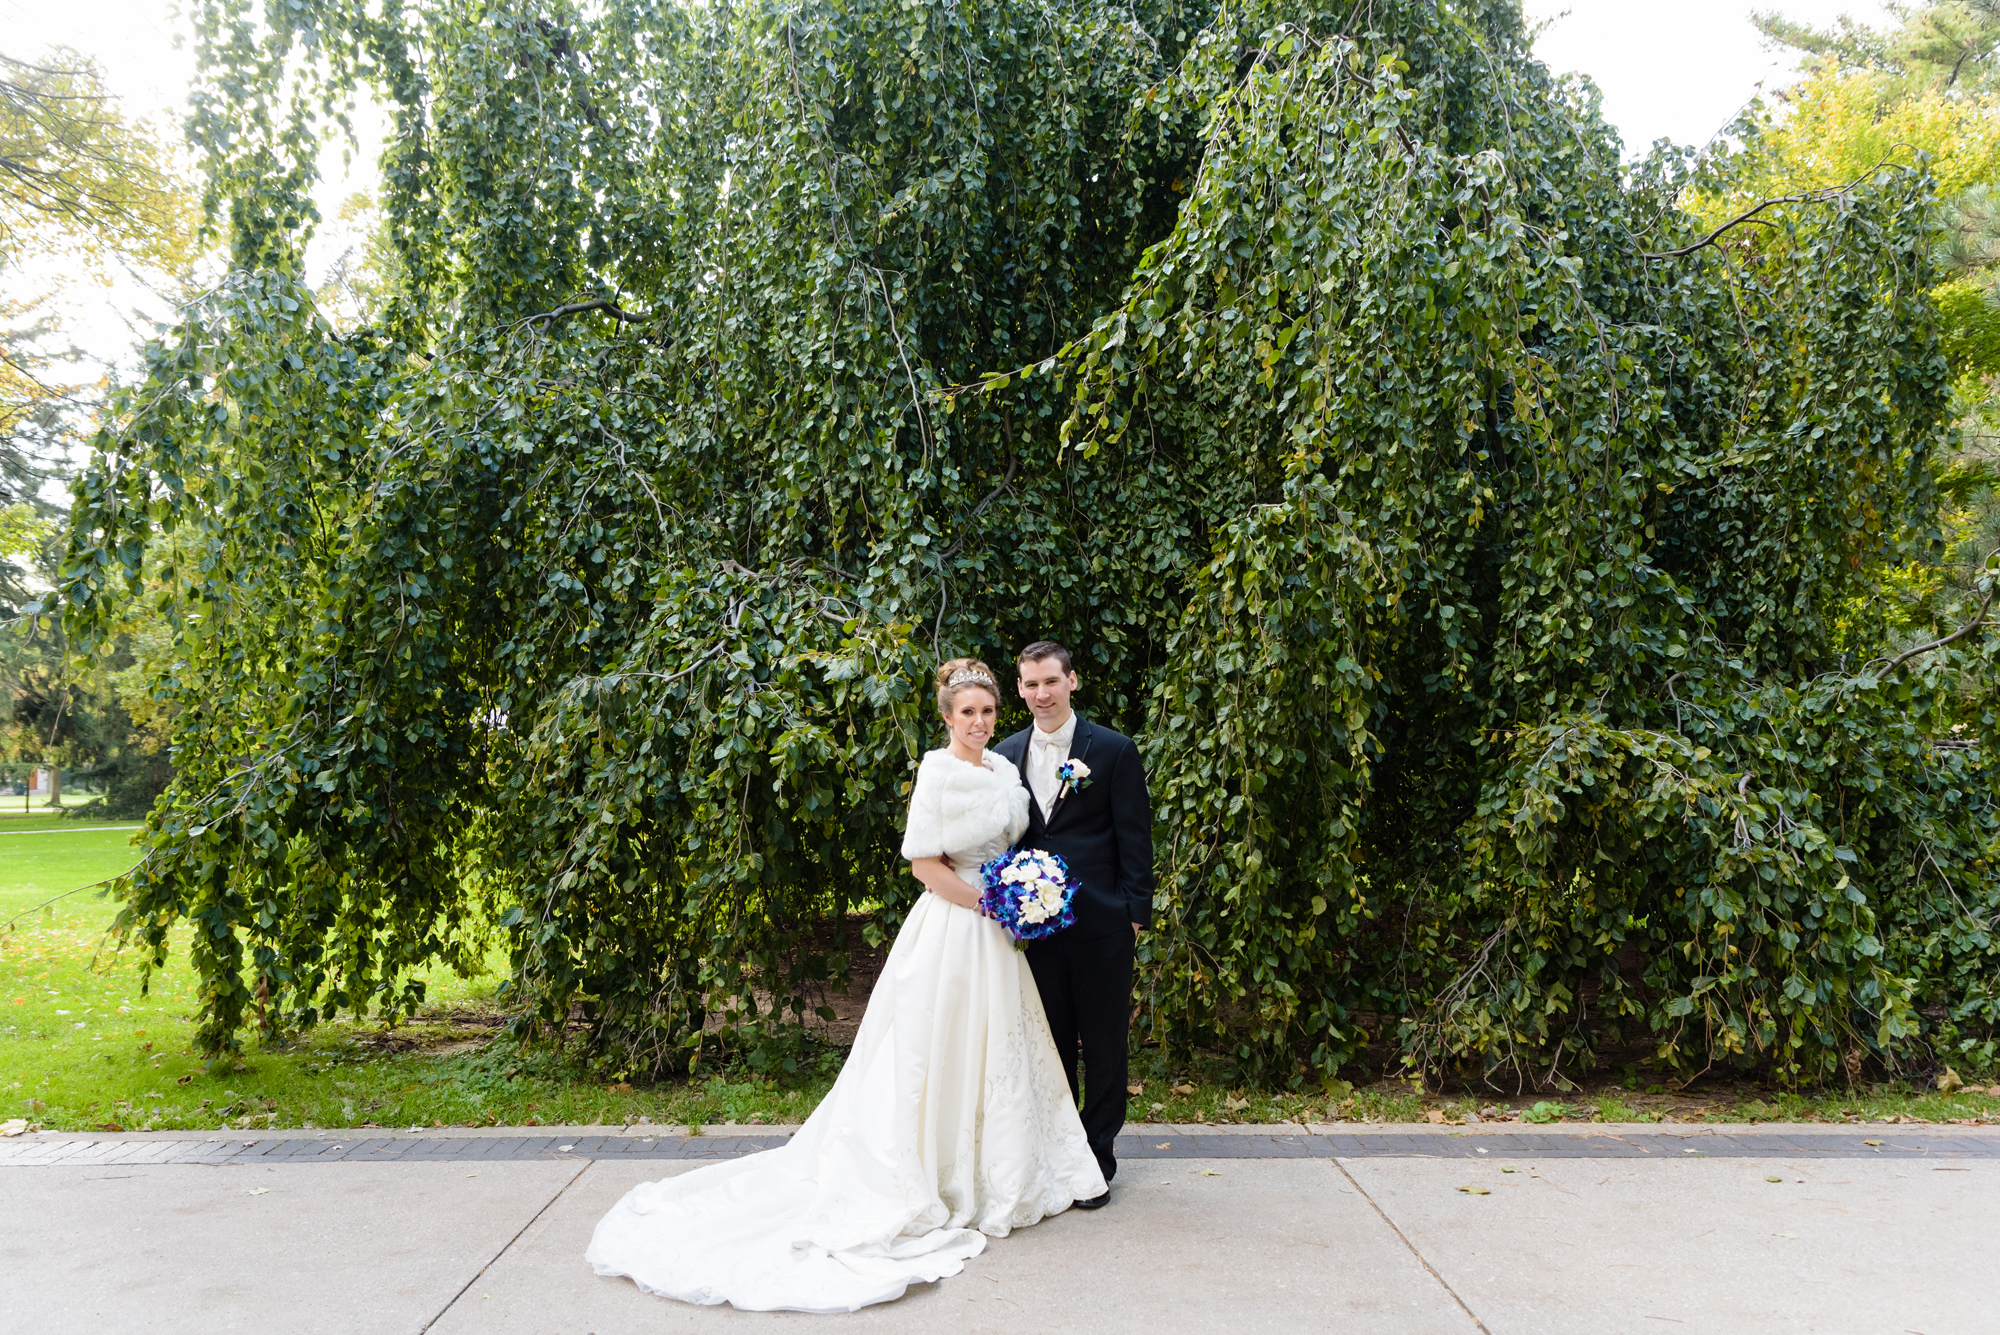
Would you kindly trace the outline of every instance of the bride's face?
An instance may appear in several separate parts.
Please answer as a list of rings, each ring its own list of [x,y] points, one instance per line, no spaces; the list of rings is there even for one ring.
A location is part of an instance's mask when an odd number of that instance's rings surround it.
[[[952,709],[946,719],[955,748],[974,753],[981,752],[992,735],[997,718],[997,700],[992,694],[980,688],[969,688],[960,691],[953,700]]]

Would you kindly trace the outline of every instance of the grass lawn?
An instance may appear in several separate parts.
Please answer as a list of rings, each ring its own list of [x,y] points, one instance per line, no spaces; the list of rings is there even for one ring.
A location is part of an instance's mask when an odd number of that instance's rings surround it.
[[[191,1048],[195,977],[184,963],[185,929],[177,930],[169,963],[142,995],[133,952],[115,950],[105,934],[117,907],[96,892],[68,893],[125,871],[135,859],[130,824],[44,818],[0,820],[0,1117],[52,1129],[243,1129],[258,1127],[620,1123],[644,1117],[654,1121],[801,1121],[830,1083],[830,1075],[795,1080],[782,1086],[759,1080],[710,1079],[639,1090],[581,1079],[550,1058],[489,1041],[502,1016],[491,1003],[497,975],[462,980],[445,971],[430,978],[432,1003],[416,1021],[394,1029],[351,1021],[327,1025],[278,1051],[250,1051],[241,1061],[208,1065]]]
[[[390,1030],[364,1022],[331,1024],[279,1050],[250,1052],[240,1061],[207,1066],[190,1048],[195,989],[179,948],[144,996],[130,952],[115,951],[104,935],[116,906],[91,891],[42,902],[119,873],[135,860],[129,826],[41,817],[0,820],[0,1118],[52,1129],[230,1129],[365,1126],[617,1124],[645,1118],[655,1123],[800,1122],[831,1084],[831,1070],[777,1082],[735,1073],[642,1088],[587,1079],[545,1054],[523,1054],[492,1035],[502,1017],[491,1001],[498,977],[433,976],[430,1007],[415,1022]],[[1134,1056],[1134,1121],[1227,1123],[1297,1120],[1458,1123],[1469,1114],[1488,1120],[1682,1121],[1849,1120],[2000,1121],[2000,1099],[1972,1086],[1950,1097],[1887,1086],[1807,1097],[1718,1081],[1684,1089],[1607,1082],[1555,1099],[1423,1094],[1397,1081],[1292,1096],[1237,1089],[1210,1073],[1172,1069],[1143,1051]]]
[[[46,797],[36,796],[25,800],[19,796],[0,795],[0,827],[10,827],[8,823],[23,820],[32,822],[49,820],[58,813],[48,806]],[[100,794],[66,790],[61,801],[61,809],[67,811],[87,805],[96,800]]]

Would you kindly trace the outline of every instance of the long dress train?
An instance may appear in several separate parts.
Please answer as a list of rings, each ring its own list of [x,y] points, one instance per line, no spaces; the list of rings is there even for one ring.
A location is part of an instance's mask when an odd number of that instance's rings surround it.
[[[909,1284],[952,1276],[994,1239],[1106,1190],[1085,1136],[1026,960],[995,923],[928,893],[920,895],[892,946],[850,1053],[832,1090],[786,1146],[635,1187],[598,1224],[585,1256],[600,1275],[628,1276],[649,1292],[705,1305],[726,1302],[745,1310],[847,1311],[900,1297]],[[913,858],[947,853],[963,874],[1010,846],[1026,826],[1026,795],[1010,762],[990,751],[979,767],[937,750],[924,757],[916,783],[903,854]]]

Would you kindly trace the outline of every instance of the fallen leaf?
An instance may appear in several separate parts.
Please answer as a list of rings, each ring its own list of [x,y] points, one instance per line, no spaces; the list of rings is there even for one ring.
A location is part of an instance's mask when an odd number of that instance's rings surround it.
[[[0,1123],[0,1137],[12,1137],[24,1134],[28,1128],[28,1122],[24,1119],[11,1119]]]
[[[114,1122],[106,1122],[97,1126],[98,1130],[104,1132],[121,1133],[124,1129],[121,1124]]]
[[[1510,1166],[1504,1166],[1499,1170],[1503,1173],[1508,1174],[1513,1174],[1517,1172],[1517,1168]]]
[[[1936,1086],[1939,1092],[1945,1094],[1951,1094],[1963,1088],[1965,1081],[1952,1069],[1947,1065],[1938,1078]]]
[[[1427,1121],[1433,1124],[1441,1124],[1445,1122],[1446,1118],[1445,1111],[1438,1109],[1431,1109],[1426,1111],[1426,1117]]]
[[[247,1194],[254,1195],[269,1194],[270,1189],[265,1187],[255,1187],[247,1190]]]
[[[1457,1188],[1458,1193],[1472,1195],[1484,1195],[1491,1194],[1490,1189],[1477,1185],[1464,1185]]]
[[[1170,1142],[1159,1142],[1154,1148],[1162,1150],[1169,1148]]]
[[[1144,1090],[1144,1086],[1143,1082],[1137,1082],[1127,1086],[1128,1095],[1135,1096],[1143,1095]]]
[[[178,1078],[175,1083],[183,1086],[191,1083],[193,1077],[192,1073]]]
[[[1179,1095],[1191,1095],[1195,1093],[1195,1087],[1190,1084],[1180,1084],[1172,1087],[1172,1092]]]
[[[1772,1183],[1780,1183],[1783,1179],[1777,1176],[1766,1176],[1765,1181]]]
[[[1865,1139],[1863,1143],[1868,1146],[1881,1146],[1884,1142],[1879,1139]]]
[[[1987,1088],[1985,1092],[1990,1096],[1996,1097],[2000,1097],[2000,1083]]]

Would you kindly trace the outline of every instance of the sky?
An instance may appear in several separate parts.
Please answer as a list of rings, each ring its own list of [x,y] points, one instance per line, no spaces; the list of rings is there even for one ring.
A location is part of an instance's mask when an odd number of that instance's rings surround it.
[[[67,46],[97,59],[126,116],[136,119],[163,116],[177,123],[185,114],[185,96],[194,72],[193,51],[176,45],[176,35],[186,29],[172,0],[0,0],[0,51],[19,59],[31,59],[55,45]],[[134,365],[134,337],[150,333],[149,323],[171,314],[143,285],[119,278],[108,289],[92,282],[65,288],[59,303],[60,335],[100,364]],[[373,157],[380,147],[379,118],[357,117],[364,148],[349,165],[341,146],[331,146],[320,162],[324,180],[317,194],[323,215],[332,220],[342,199],[373,184]],[[30,271],[23,276],[28,285],[46,291],[48,276]],[[89,379],[95,370],[60,378]]]
[[[1698,145],[1708,142],[1759,90],[1780,87],[1797,74],[1787,55],[1767,50],[1747,18],[1753,8],[1774,7],[1790,17],[1823,25],[1844,11],[1865,22],[1881,22],[1881,5],[1823,0],[1678,0],[1675,4],[1630,0],[1525,0],[1529,18],[1545,24],[1535,50],[1555,70],[1584,72],[1602,89],[1605,112],[1634,156],[1660,137]],[[181,26],[170,0],[0,0],[0,49],[18,58],[31,57],[52,44],[67,45],[98,58],[130,115],[177,114],[193,69],[192,55],[173,41]],[[105,362],[126,360],[132,337],[131,310],[147,303],[134,284],[73,292],[65,318],[66,334]],[[364,151],[349,170],[336,149],[323,158],[322,213],[332,219],[342,198],[370,186],[379,132],[363,127]]]
[[[1774,10],[1791,19],[1825,27],[1844,12],[1863,24],[1884,25],[1886,20],[1881,4],[1808,0],[1762,0],[1755,4],[1728,0],[1567,0],[1525,0],[1529,19],[1547,24],[1536,42],[1536,54],[1554,70],[1588,73],[1602,92],[1605,117],[1620,130],[1628,154],[1637,156],[1659,138],[1700,146],[1725,126],[1758,91],[1782,87],[1798,75],[1791,53],[1770,51],[1748,19],[1752,10]]]

